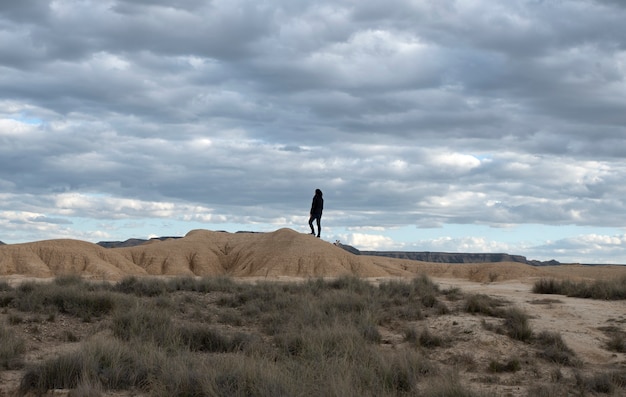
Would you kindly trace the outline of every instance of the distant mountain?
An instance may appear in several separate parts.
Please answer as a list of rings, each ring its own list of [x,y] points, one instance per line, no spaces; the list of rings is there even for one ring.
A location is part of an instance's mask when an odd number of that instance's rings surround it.
[[[0,245],[7,245],[1,241],[0,240]]]
[[[507,262],[514,262],[537,266],[559,265],[560,263],[554,260],[542,262],[543,261],[529,260],[525,256],[517,255],[512,255],[504,253],[458,253],[436,252],[387,251],[361,251],[352,246],[338,243],[334,244],[356,255],[365,255],[378,256],[402,259],[416,260],[425,262],[440,263],[484,263]]]
[[[150,240],[145,239],[141,239],[133,238],[123,241],[101,241],[96,244],[100,246],[106,248],[120,248],[133,247],[153,242],[170,240],[171,239],[178,239],[183,237],[167,236],[169,237],[157,237],[149,239]]]

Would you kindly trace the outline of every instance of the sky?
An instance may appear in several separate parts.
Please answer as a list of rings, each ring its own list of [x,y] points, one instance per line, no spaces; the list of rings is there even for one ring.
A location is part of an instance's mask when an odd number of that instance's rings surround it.
[[[267,232],[287,227],[308,234],[308,214],[316,187],[325,193],[322,239],[352,245],[361,250],[384,250],[506,253],[566,263],[626,263],[626,3],[621,0],[312,0],[56,0],[20,1],[0,0],[0,241],[11,244],[67,237],[92,242],[183,235],[194,229]]]

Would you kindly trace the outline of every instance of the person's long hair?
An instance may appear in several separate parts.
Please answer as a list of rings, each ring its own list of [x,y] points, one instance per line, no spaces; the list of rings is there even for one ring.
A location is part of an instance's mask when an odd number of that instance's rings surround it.
[[[316,189],[315,192],[316,195],[321,197],[322,195],[323,197],[322,191],[320,189]]]

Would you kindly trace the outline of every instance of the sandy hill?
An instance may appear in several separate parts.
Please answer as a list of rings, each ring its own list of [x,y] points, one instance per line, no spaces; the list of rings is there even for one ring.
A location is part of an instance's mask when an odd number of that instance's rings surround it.
[[[125,258],[117,252],[111,251],[91,243],[75,240],[59,239],[12,245],[4,245],[0,247],[0,276],[19,275],[29,277],[53,277],[58,275],[77,274],[104,279],[118,279],[128,275],[146,275],[146,271]]]
[[[388,260],[371,257],[358,257],[325,241],[288,229],[281,229],[271,233],[231,233],[196,230],[190,232],[183,238],[127,248],[113,249],[153,275],[227,275],[237,277],[265,277],[288,276],[300,277],[321,276],[335,276],[349,274],[368,277],[406,275],[407,271],[395,266],[390,266]]]
[[[386,258],[358,257],[325,241],[288,229],[281,229],[271,233],[232,233],[195,230],[188,233],[184,238],[159,241],[132,247],[108,249],[91,243],[75,240],[50,240],[20,244],[0,246],[0,276],[49,277],[68,274],[77,274],[92,278],[117,280],[129,275],[189,275],[204,276],[227,275],[235,277],[273,277],[284,276],[297,277],[353,275],[368,277],[407,276],[412,272]]]
[[[429,263],[420,261],[353,254],[328,242],[288,229],[281,229],[270,233],[234,233],[193,230],[183,238],[159,240],[138,246],[107,249],[95,244],[76,240],[51,240],[29,243],[0,246],[0,276],[31,277],[44,278],[70,274],[76,274],[90,278],[116,280],[132,275],[158,275],[219,276],[268,278],[291,277],[297,278],[351,275],[370,278],[383,277],[411,277],[421,273],[436,277],[465,279],[482,282],[550,276],[567,277],[572,274],[565,267],[536,267],[521,263],[509,262],[466,264]],[[600,268],[594,268],[593,273],[598,274]]]

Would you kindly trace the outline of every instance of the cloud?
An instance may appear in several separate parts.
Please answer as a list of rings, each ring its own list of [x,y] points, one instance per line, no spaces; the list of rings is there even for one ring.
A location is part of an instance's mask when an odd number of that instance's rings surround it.
[[[361,250],[370,251],[374,251],[382,249],[388,250],[395,245],[391,239],[383,235],[378,235],[359,233],[350,233],[346,238],[346,243],[353,246],[357,247]]]
[[[625,224],[624,158],[626,27],[626,8],[613,1],[585,0],[565,2],[515,1],[496,4],[484,1],[411,2],[406,0],[349,2],[233,1],[65,1],[0,4],[0,188],[6,198],[5,211],[52,220],[74,219],[60,229],[60,235],[77,229],[75,219],[104,221],[177,219],[212,224],[247,222],[265,229],[276,225],[298,227],[315,187],[323,188],[329,204],[324,221],[333,229],[384,227],[378,235],[387,238],[389,229],[406,226],[485,225],[496,227],[535,224],[569,227],[608,227],[613,233]],[[446,247],[508,248],[468,238],[453,241]],[[55,229],[40,229],[46,222],[24,222],[21,227],[35,227],[27,236],[52,237]],[[620,252],[611,250],[612,259],[626,261]],[[20,239],[11,221],[5,229]],[[378,246],[400,244],[382,239]],[[599,244],[592,256],[607,248]]]
[[[557,256],[563,256],[571,259],[572,262],[594,264],[603,263],[607,263],[606,258],[622,258],[626,253],[624,246],[626,239],[626,235],[607,235],[590,234],[586,235],[580,235],[573,237],[554,241],[550,241],[543,245],[531,248],[539,255],[545,255],[551,253]],[[608,263],[617,263],[608,261]]]

